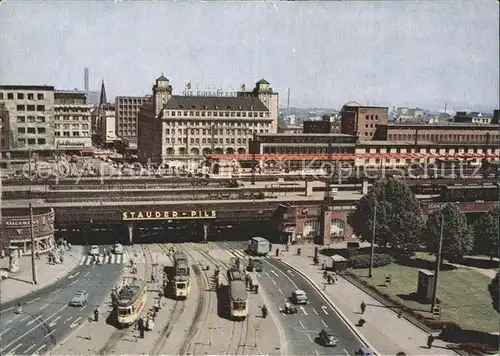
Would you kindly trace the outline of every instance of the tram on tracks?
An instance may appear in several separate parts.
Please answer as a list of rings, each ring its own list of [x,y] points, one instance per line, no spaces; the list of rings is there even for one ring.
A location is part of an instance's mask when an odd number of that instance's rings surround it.
[[[173,272],[174,274],[172,282],[173,284],[173,294],[175,298],[182,299],[186,299],[189,293],[190,289],[190,269],[188,263],[187,257],[185,253],[180,251],[174,253],[173,256],[174,265]]]
[[[228,270],[229,290],[229,299],[230,315],[232,319],[240,320],[244,320],[248,315],[248,296],[245,283],[243,280],[241,271],[237,267],[233,267]]]
[[[117,321],[122,328],[129,326],[137,320],[146,306],[147,300],[147,294],[146,281],[135,279],[132,282],[124,284],[116,290],[112,292],[112,297],[113,303],[117,311]]]

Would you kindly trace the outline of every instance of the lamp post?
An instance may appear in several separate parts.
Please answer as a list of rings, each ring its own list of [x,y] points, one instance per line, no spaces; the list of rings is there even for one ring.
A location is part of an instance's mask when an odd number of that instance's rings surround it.
[[[372,278],[372,273],[374,256],[375,248],[376,225],[377,209],[377,203],[376,198],[373,207],[372,205],[368,199],[364,195],[363,197],[367,202],[370,207],[373,211],[372,233],[371,246],[370,253],[369,274],[368,278]]]

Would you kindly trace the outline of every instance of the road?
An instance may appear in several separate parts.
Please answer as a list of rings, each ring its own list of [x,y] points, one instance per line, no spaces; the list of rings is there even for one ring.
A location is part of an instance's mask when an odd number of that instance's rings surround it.
[[[302,276],[292,271],[278,260],[269,256],[264,259],[264,270],[258,274],[259,283],[267,294],[272,305],[267,305],[268,309],[279,310],[296,289],[304,290],[308,296],[310,303],[304,306],[298,306],[298,315],[284,315],[278,312],[288,341],[288,353],[298,355],[353,355],[355,349],[364,346],[362,342],[327,303],[319,292]],[[215,244],[225,250],[231,255],[242,258],[248,258],[245,252],[246,242],[228,241]],[[334,349],[322,346],[317,343],[316,339],[319,333],[324,328],[330,328],[339,340],[339,345]]]
[[[0,354],[8,355],[29,355],[46,353],[51,349],[76,327],[85,322],[95,308],[100,306],[101,301],[107,296],[121,274],[124,264],[111,263],[98,265],[87,264],[83,263],[75,268],[70,274],[56,282],[32,294],[10,302],[1,306],[0,345]],[[68,304],[75,292],[81,289],[88,291],[89,295],[88,305],[82,307],[72,307]],[[13,313],[18,302],[22,303],[22,314]]]

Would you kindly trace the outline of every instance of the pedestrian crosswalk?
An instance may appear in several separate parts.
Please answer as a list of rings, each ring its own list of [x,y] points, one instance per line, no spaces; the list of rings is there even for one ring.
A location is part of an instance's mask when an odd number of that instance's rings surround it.
[[[225,249],[224,251],[231,257],[233,257],[243,259],[248,259],[252,257],[253,256],[248,255],[244,250],[240,249]],[[269,258],[269,256],[263,256],[260,258]]]
[[[83,256],[82,257],[79,263],[79,265],[88,265],[93,264],[97,262],[99,264],[124,264],[126,261],[126,256],[122,254],[117,255],[113,254],[105,256],[93,256],[89,255]]]

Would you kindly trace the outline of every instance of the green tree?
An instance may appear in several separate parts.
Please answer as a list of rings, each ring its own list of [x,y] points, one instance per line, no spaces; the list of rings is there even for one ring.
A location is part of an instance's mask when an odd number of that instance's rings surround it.
[[[472,251],[474,244],[474,239],[472,230],[468,225],[465,214],[458,210],[454,204],[448,204],[440,209],[430,214],[427,221],[425,234],[423,235],[422,239],[430,250],[437,254],[441,229],[442,215],[444,218],[443,238],[442,249],[442,255],[443,259],[452,260],[459,259]]]
[[[490,256],[491,260],[499,255],[499,240],[500,226],[499,222],[500,218],[500,206],[497,205],[481,216],[474,225],[475,241],[475,246],[474,250],[478,253]]]
[[[499,287],[499,273],[497,273],[495,277],[493,279],[488,286],[488,289],[490,293],[492,300],[492,302],[493,306],[497,312],[500,312],[500,300],[499,296],[500,292]]]
[[[413,253],[419,244],[419,237],[425,225],[420,204],[415,197],[406,183],[392,178],[377,181],[368,194],[358,202],[356,209],[351,212],[348,217],[348,222],[356,235],[360,236],[361,240],[366,241],[372,241],[372,232],[374,212],[374,208],[376,203],[375,234],[376,235],[375,242],[380,246],[388,246],[400,252]]]

